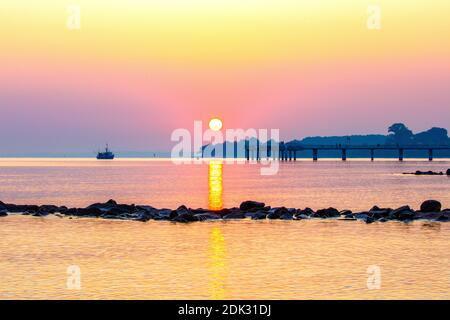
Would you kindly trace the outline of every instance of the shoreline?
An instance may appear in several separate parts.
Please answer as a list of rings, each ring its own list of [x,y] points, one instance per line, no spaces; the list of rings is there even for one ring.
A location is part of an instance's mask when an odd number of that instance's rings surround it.
[[[51,215],[65,216],[70,218],[75,217],[83,217],[137,221],[145,222],[150,220],[163,221],[169,221],[181,223],[199,222],[213,220],[237,220],[241,219],[262,220],[266,219],[273,220],[295,220],[322,219],[333,219],[347,221],[355,221],[360,220],[369,223],[377,222],[398,221],[409,222],[415,220],[423,220],[441,222],[450,222],[450,208],[443,209],[441,203],[436,200],[427,200],[422,203],[419,210],[415,210],[407,205],[397,208],[381,208],[376,205],[366,211],[353,212],[349,210],[339,210],[333,207],[315,210],[308,208],[301,209],[297,208],[275,207],[268,206],[264,203],[250,200],[242,202],[239,207],[226,208],[219,210],[213,210],[201,208],[193,209],[182,205],[176,209],[163,208],[159,209],[148,205],[120,204],[113,200],[109,200],[104,203],[95,203],[83,208],[69,208],[65,206],[47,205],[21,205],[4,203],[0,200],[0,218],[7,216],[11,213],[39,217]]]

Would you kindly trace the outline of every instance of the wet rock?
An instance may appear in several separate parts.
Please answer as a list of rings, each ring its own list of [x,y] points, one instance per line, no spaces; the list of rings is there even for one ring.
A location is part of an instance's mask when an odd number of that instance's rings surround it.
[[[243,219],[245,218],[245,214],[242,212],[233,212],[228,214],[224,216],[223,215],[223,219],[227,220],[230,219]]]
[[[376,221],[380,222],[385,222],[389,221],[385,218],[381,218]]]
[[[282,214],[279,218],[282,220],[293,220],[293,214],[291,213],[286,213]]]
[[[436,220],[436,221],[443,222],[448,222],[450,219],[450,217],[443,215],[439,216]]]
[[[3,209],[1,209],[0,212],[0,217],[4,217],[8,215],[7,211]]]
[[[368,217],[364,220],[367,224],[375,222],[375,219],[371,218],[372,217]]]
[[[78,216],[91,217],[97,217],[101,216],[104,212],[98,208],[78,208],[77,207],[76,212],[74,215]]]
[[[385,218],[389,217],[390,213],[391,213],[392,209],[381,209],[377,210],[370,210],[369,213],[370,216],[375,219]]]
[[[423,202],[420,207],[420,211],[425,212],[437,212],[441,211],[441,204],[439,201],[435,200],[427,200]]]
[[[259,211],[255,213],[251,216],[252,221],[253,220],[259,220],[266,219],[267,213],[268,212],[263,211]]]
[[[156,211],[155,219],[160,220],[171,220],[178,216],[177,212],[174,210],[164,208]]]
[[[270,214],[274,214],[280,216],[284,214],[288,214],[290,213],[288,209],[285,207],[273,207],[275,208],[271,208],[268,212]]]
[[[426,171],[422,171],[418,170],[412,173],[410,172],[404,172],[403,174],[421,175],[442,175],[445,173],[441,172]]]
[[[255,209],[260,209],[265,207],[265,203],[254,201],[245,201],[241,203],[239,208],[244,211],[248,211],[257,208]]]
[[[324,218],[339,217],[340,215],[339,211],[337,209],[330,207],[331,208],[317,210],[314,216],[317,217]]]
[[[275,219],[279,219],[280,217],[280,215],[274,212],[269,212],[266,217],[268,219],[274,220]]]
[[[415,212],[415,213],[413,217],[414,220],[435,220],[441,216],[442,214],[439,212],[427,212],[429,213],[421,212]]]
[[[406,205],[407,206],[403,206],[391,211],[389,215],[389,219],[398,219],[399,215],[402,214],[409,215],[414,212],[410,207]]]
[[[192,222],[199,221],[199,218],[189,213],[182,213],[170,221],[181,222]]]
[[[366,219],[369,217],[369,212],[358,212],[360,213],[355,213],[353,216],[355,217],[353,218],[365,220]]]
[[[450,167],[448,170],[447,168],[446,175],[450,176]]]
[[[338,213],[342,216],[346,216],[350,215],[354,216],[353,215],[351,210],[343,210]]]
[[[198,220],[198,221],[215,220],[219,219],[222,217],[218,214],[214,213],[200,213],[198,214],[194,214],[194,215]]]
[[[309,219],[310,217],[309,215],[303,214],[298,214],[298,213],[294,215],[293,219],[296,220],[300,220]]]
[[[302,210],[300,209],[297,210],[296,215],[305,215],[310,216],[314,214],[316,212],[310,208],[308,207]]]

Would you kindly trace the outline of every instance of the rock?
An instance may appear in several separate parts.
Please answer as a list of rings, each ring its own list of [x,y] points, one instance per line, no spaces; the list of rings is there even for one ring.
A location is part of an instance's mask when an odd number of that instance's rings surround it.
[[[117,202],[115,200],[111,199],[107,201],[106,204],[115,205],[117,205]]]
[[[308,207],[302,210],[300,209],[297,209],[296,214],[298,216],[303,215],[310,216],[314,214],[315,212],[310,208]]]
[[[218,214],[214,213],[201,213],[197,214],[194,214],[194,215],[198,220],[199,221],[214,220],[219,219],[222,217]]]
[[[242,212],[233,212],[228,214],[224,216],[223,215],[223,219],[243,219],[245,218],[245,214]]]
[[[269,212],[271,213],[267,214],[266,218],[269,219],[273,220],[274,219],[278,219],[280,218],[280,214],[279,216],[278,214],[274,212]]]
[[[251,216],[252,221],[253,220],[259,220],[266,219],[267,213],[264,211],[259,211],[255,213]]]
[[[450,219],[448,216],[442,215],[440,216],[436,219],[436,221],[443,222],[448,222]]]
[[[9,214],[5,211],[7,210],[1,209],[0,212],[0,217],[4,217],[8,215]]]
[[[343,216],[352,215],[353,217],[352,212],[351,210],[343,210],[338,213],[342,216]]]
[[[336,209],[331,207],[327,209],[321,209],[316,211],[315,216],[322,218],[339,217],[340,215],[339,211]]]
[[[370,217],[368,217],[364,220],[367,224],[372,223],[376,220]]]
[[[441,204],[439,201],[435,200],[426,200],[421,204],[420,211],[425,212],[437,212],[441,211]]]
[[[439,212],[430,212],[426,213],[422,212],[415,212],[414,216],[413,217],[414,220],[420,220],[418,219],[425,220],[435,220],[441,216],[443,214]]]
[[[281,220],[293,220],[293,214],[289,213],[285,213],[286,214],[282,214],[280,217]]]
[[[311,217],[305,214],[298,214],[298,213],[294,215],[293,219],[296,220],[301,220],[308,219]]]
[[[391,213],[392,209],[381,209],[377,210],[373,210],[369,211],[369,214],[372,218],[377,219],[389,217],[390,213]]]
[[[398,219],[400,213],[405,213],[407,214],[413,212],[413,210],[408,206],[403,206],[391,211],[389,215],[389,219]]]
[[[378,219],[378,222],[385,222],[389,221],[385,218],[382,218]]]
[[[415,212],[411,211],[402,211],[397,214],[397,219],[403,221],[409,220],[413,220],[415,215]]]
[[[155,218],[159,220],[171,220],[178,216],[177,212],[174,210],[163,208],[164,209],[157,210]]]
[[[273,207],[275,208],[271,208],[268,212],[269,214],[272,213],[277,215],[280,216],[284,214],[288,214],[290,213],[288,209],[285,207]]]
[[[354,216],[354,218],[359,219],[365,220],[366,219],[369,217],[369,212],[358,212],[360,213],[355,213]]]
[[[450,167],[448,170],[447,168],[446,175],[450,176]]]
[[[190,222],[199,221],[199,218],[191,214],[187,213],[182,213],[171,220],[171,221],[180,222]]]
[[[265,207],[265,203],[253,201],[245,201],[241,203],[239,209],[240,207],[240,210],[246,211],[257,208],[260,209]]]
[[[422,175],[443,175],[443,172],[424,171],[423,171],[418,170],[413,173],[408,172],[402,173],[405,174]]]
[[[77,214],[73,214],[77,216],[93,217],[97,217],[101,216],[104,212],[98,208],[94,208],[96,207],[92,208],[77,208],[76,213]]]

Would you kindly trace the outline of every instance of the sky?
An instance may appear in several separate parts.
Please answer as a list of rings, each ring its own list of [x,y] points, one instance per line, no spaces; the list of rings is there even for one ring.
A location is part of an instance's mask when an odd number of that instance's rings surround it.
[[[287,140],[306,136],[387,133],[387,127],[394,122],[404,122],[415,132],[437,126],[450,128],[450,2],[446,0],[339,0],[98,0],[39,0],[13,0],[0,3],[0,156],[27,153],[69,154],[95,151],[107,142],[117,151],[168,151],[174,144],[170,139],[172,131],[179,128],[193,129],[193,121],[219,117],[224,121],[224,128],[255,128],[280,129],[281,138]],[[369,28],[376,19],[372,10],[374,5],[381,10],[380,28]],[[80,10],[79,29],[75,23],[73,7]]]

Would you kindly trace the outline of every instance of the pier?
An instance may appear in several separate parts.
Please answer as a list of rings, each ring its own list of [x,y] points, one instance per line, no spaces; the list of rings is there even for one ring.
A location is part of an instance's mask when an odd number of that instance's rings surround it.
[[[278,159],[281,161],[296,161],[298,156],[298,152],[307,150],[312,151],[312,161],[318,161],[320,152],[326,150],[334,150],[340,152],[342,161],[347,161],[348,150],[367,150],[367,157],[374,161],[375,159],[376,151],[383,150],[394,150],[398,152],[398,161],[403,161],[405,157],[404,155],[406,150],[423,150],[428,152],[428,160],[433,162],[433,154],[435,150],[450,150],[450,145],[338,145],[309,145],[292,142],[285,143],[280,141]],[[247,160],[261,160],[259,143],[257,143],[256,147],[249,147],[249,143],[246,143],[245,155]],[[267,157],[276,158],[276,155],[271,156],[269,151]],[[265,148],[270,149],[270,144],[268,147],[264,144]]]

